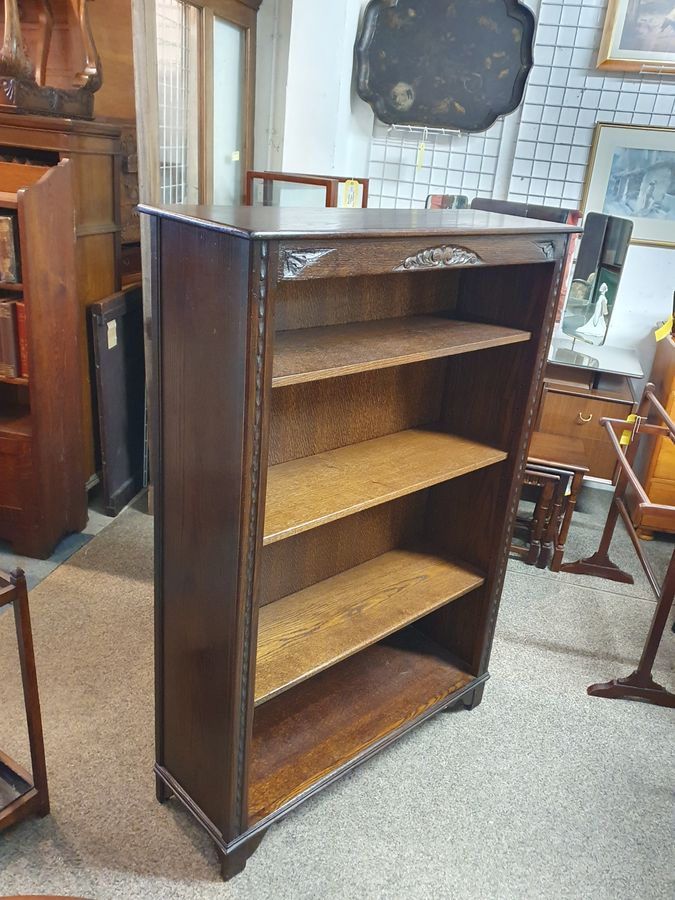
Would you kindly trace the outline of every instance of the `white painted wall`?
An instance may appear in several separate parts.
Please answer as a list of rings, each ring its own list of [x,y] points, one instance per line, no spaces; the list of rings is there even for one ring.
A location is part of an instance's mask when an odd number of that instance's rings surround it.
[[[368,170],[373,124],[373,113],[355,94],[352,83],[353,51],[361,11],[368,0],[332,0],[328,3],[311,0],[292,0],[288,54],[289,63],[284,97],[285,109],[281,158],[281,167],[286,171],[366,177]]]

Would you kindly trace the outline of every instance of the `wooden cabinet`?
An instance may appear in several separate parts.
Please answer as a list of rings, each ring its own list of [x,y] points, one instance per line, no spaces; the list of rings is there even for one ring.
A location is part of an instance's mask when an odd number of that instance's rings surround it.
[[[599,422],[604,417],[624,419],[635,410],[635,401],[627,377],[600,373],[596,374],[597,386],[592,387],[587,373],[576,374],[574,370],[567,370],[567,377],[561,376],[561,366],[548,368],[545,379],[536,430],[551,436],[580,439],[583,443],[590,476],[613,481],[617,466],[616,457],[607,435]]]
[[[218,846],[225,878],[240,869],[270,823],[426,718],[455,703],[474,707],[482,696],[529,436],[537,401],[569,228],[479,212],[177,207],[145,211],[153,215],[156,457],[157,766],[159,800],[175,795],[207,830]]]
[[[85,459],[85,480],[96,474],[92,396],[88,350],[86,311],[89,305],[118,291],[121,287],[120,254],[121,229],[120,224],[120,132],[117,127],[104,123],[6,113],[0,113],[0,158],[10,161],[16,159],[52,167],[65,158],[71,160],[74,186],[71,200],[76,229],[76,272],[74,281],[79,308],[80,352],[80,389],[83,423],[81,434]]]
[[[87,517],[80,397],[79,314],[75,285],[75,237],[72,213],[73,198],[72,165],[66,161],[52,168],[0,162],[0,210],[17,214],[21,283],[0,285],[0,294],[21,301],[25,309],[28,375],[16,378],[0,377],[0,538],[11,542],[16,554],[48,558],[59,539],[68,533],[83,530]]]
[[[675,506],[675,448],[669,439],[658,437],[645,441],[647,451],[638,455],[635,470],[648,496],[653,503]],[[670,416],[675,418],[675,339],[670,335],[658,343],[649,382],[655,385],[656,393]],[[658,521],[646,511],[640,523],[640,534],[645,537],[652,530],[663,530],[664,517],[660,516]],[[637,508],[637,497],[629,490],[626,497],[635,522],[638,518],[634,514]],[[655,418],[655,424],[662,424],[660,420]]]

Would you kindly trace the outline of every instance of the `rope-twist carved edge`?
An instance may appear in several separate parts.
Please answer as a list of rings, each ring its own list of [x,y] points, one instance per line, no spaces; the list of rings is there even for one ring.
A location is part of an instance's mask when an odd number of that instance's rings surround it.
[[[243,788],[247,734],[247,719],[251,685],[249,679],[253,609],[253,595],[258,517],[261,460],[265,345],[269,252],[268,242],[261,242],[258,280],[254,293],[257,310],[256,327],[254,391],[254,413],[252,427],[252,453],[250,474],[251,484],[250,506],[247,535],[247,554],[246,558],[241,690],[239,717],[239,737],[237,763],[236,809],[239,813],[242,830],[246,827]]]
[[[526,455],[532,424],[537,407],[537,402],[541,380],[546,361],[550,337],[554,326],[557,302],[552,301],[543,328],[538,358],[526,415],[526,422],[520,447],[520,464],[514,475],[512,487],[512,496],[505,525],[505,534],[510,534],[513,526],[520,497],[519,486],[522,480],[527,461]],[[509,542],[504,540],[501,558],[493,589],[493,596],[487,630],[487,642],[480,663],[480,672],[485,669],[490,658],[503,585],[510,549]],[[556,267],[557,273],[551,290],[554,298],[558,299],[563,269],[563,261],[559,260]]]

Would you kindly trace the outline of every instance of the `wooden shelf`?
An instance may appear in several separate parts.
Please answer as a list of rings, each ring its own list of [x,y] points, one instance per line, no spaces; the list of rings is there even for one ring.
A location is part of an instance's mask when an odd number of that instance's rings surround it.
[[[529,332],[492,325],[459,321],[431,316],[414,317],[352,323],[343,325],[279,332],[275,337],[272,387],[278,387],[400,365],[526,341],[531,337]]]
[[[506,458],[506,453],[457,436],[420,429],[411,429],[316,455],[295,460],[269,467],[263,543],[269,544],[360,511],[502,461]]]
[[[261,608],[259,622],[255,691],[255,704],[265,702],[302,681],[354,654],[451,601],[468,593],[484,583],[483,576],[460,564],[431,554],[404,550],[394,550]]]
[[[0,282],[0,291],[16,292],[21,293],[23,292],[24,288],[23,284],[19,282]]]
[[[0,375],[0,383],[3,383],[15,385],[28,385],[29,381],[28,377],[16,377],[6,376]]]
[[[366,649],[255,709],[250,770],[249,813],[250,825],[278,809],[314,784],[356,758],[370,747],[395,732],[415,723],[471,682],[472,676],[457,668],[449,654],[412,627]]]
[[[16,193],[12,192],[0,191],[0,209],[3,208],[15,209],[18,208],[18,201]]]
[[[32,426],[30,413],[23,408],[12,407],[0,411],[0,436],[25,437],[29,437],[32,432]]]
[[[18,767],[2,754],[0,760],[0,811],[4,810],[20,798],[32,790],[33,786],[27,773],[17,771]]]

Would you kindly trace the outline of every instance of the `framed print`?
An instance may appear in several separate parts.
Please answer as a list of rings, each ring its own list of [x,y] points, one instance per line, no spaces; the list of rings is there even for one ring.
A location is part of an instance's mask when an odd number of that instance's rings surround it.
[[[663,71],[675,73],[675,6],[672,0],[609,0],[598,60],[598,68],[620,70],[654,72]]]
[[[675,128],[618,125],[598,123],[595,130],[582,204],[585,213],[592,211],[631,219],[634,225],[632,243],[675,248]]]

